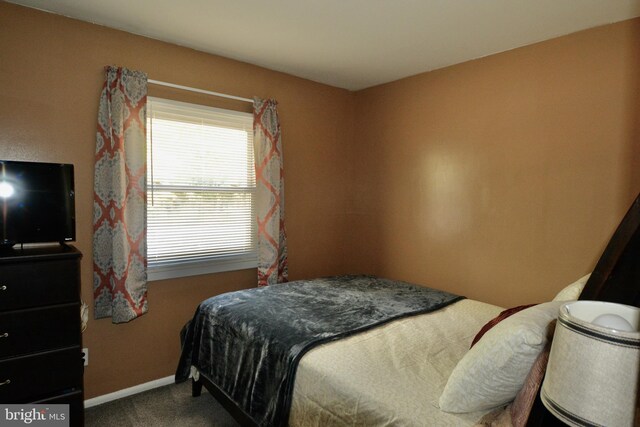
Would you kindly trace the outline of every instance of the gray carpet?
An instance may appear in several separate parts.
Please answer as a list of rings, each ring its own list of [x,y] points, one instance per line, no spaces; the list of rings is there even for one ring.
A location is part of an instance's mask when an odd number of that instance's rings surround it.
[[[184,426],[237,427],[238,425],[233,419],[209,393],[204,388],[200,397],[191,397],[191,381],[169,385],[86,409],[85,414],[85,423],[87,427],[168,426],[175,427]]]

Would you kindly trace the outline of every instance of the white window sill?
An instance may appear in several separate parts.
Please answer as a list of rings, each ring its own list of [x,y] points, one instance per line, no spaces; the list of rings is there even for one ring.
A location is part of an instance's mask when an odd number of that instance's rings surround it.
[[[176,278],[215,273],[239,270],[257,268],[257,260],[233,259],[223,260],[175,263],[156,266],[148,266],[147,278],[147,282]]]

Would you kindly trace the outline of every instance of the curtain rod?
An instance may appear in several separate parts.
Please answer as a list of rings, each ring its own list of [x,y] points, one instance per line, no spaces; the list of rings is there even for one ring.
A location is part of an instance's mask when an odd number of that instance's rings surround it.
[[[225,98],[251,103],[255,102],[252,99],[225,94],[206,90],[170,83],[160,81],[156,80],[148,79],[148,83],[163,86],[199,93]]]

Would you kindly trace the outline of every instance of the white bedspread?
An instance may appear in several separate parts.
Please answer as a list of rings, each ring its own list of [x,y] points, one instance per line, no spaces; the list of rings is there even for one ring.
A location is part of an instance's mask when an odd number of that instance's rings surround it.
[[[474,336],[484,324],[500,312],[502,308],[477,301],[465,299],[432,313],[402,319],[372,330],[314,348],[301,359],[296,376],[290,418],[290,426],[323,426],[338,425],[361,426],[468,426],[479,420],[485,412],[451,414],[440,411],[437,402],[451,372],[467,351]]]

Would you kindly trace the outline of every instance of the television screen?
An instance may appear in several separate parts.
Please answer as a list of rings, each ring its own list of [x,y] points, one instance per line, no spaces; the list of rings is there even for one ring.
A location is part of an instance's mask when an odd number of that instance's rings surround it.
[[[18,243],[61,242],[75,240],[75,202],[73,165],[68,164],[41,163],[14,161],[0,161],[0,203],[1,211],[0,226],[2,237],[0,244],[5,247]]]

